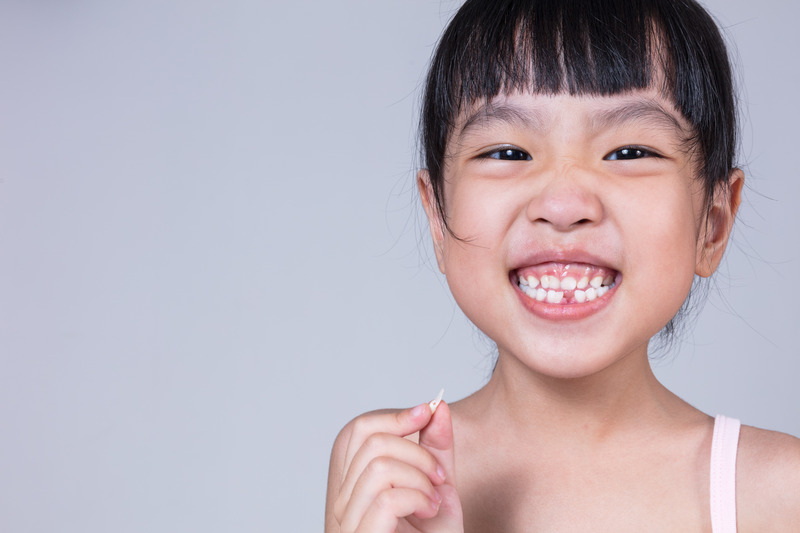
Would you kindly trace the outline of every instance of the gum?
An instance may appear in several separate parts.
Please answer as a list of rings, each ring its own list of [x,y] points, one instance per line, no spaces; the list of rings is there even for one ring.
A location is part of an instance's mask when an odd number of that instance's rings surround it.
[[[578,281],[585,277],[591,280],[599,276],[609,285],[616,279],[617,271],[609,268],[586,264],[574,263],[570,263],[566,264],[553,262],[524,268],[517,271],[518,278],[533,276],[540,280],[544,275],[553,276],[561,280],[571,277]]]

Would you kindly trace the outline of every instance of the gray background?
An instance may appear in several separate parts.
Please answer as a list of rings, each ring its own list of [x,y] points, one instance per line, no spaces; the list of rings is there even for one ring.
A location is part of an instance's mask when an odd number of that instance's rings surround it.
[[[2,0],[0,14],[0,531],[13,532],[321,531],[328,452],[338,428],[357,413],[383,406],[406,406],[430,399],[443,386],[452,401],[477,389],[488,375],[490,346],[466,323],[434,269],[413,185],[417,92],[433,43],[458,2],[446,0],[294,1]],[[798,200],[798,3],[718,0],[708,3],[736,43],[746,90],[743,153],[750,184],[732,248],[703,315],[675,352],[658,362],[658,375],[683,397],[705,411],[740,417],[744,422],[800,435],[797,286],[800,263]]]

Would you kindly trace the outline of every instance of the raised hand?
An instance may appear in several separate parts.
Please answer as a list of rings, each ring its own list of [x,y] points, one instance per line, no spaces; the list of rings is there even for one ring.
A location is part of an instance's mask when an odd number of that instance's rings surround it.
[[[390,533],[394,532],[447,533],[463,533],[462,511],[455,487],[455,470],[452,426],[449,407],[442,402],[434,415],[427,404],[400,411],[384,411],[369,413],[355,419],[342,430],[334,446],[329,477],[325,533]],[[412,440],[418,433],[418,442]]]

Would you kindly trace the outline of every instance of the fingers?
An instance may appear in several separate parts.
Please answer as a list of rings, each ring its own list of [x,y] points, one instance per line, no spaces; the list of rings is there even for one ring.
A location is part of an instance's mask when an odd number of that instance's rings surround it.
[[[376,471],[388,474],[386,466],[382,460],[392,460],[401,462],[411,467],[429,480],[431,484],[441,484],[446,476],[444,468],[438,464],[435,458],[428,452],[415,443],[401,437],[387,434],[375,434],[368,437],[351,461],[340,490],[340,498],[349,498],[360,478],[367,472],[371,474]]]
[[[438,510],[438,504],[429,500],[425,495],[418,491],[406,488],[394,488],[381,493],[367,512],[356,529],[354,533],[392,533],[397,529],[400,518],[414,515],[422,519],[434,517]],[[343,528],[342,531],[351,531]]]
[[[354,420],[350,425],[339,490],[333,502],[332,510],[342,532],[367,531],[395,531],[399,518],[411,515],[423,519],[435,516],[442,499],[435,487],[444,481],[444,470],[430,453],[411,440],[403,437],[417,433],[431,421],[431,409],[427,403],[401,411],[386,411],[369,413]]]
[[[371,435],[382,433],[402,437],[418,432],[431,420],[431,411],[427,404],[422,404],[413,408],[397,411],[379,411],[363,415],[352,422],[352,428],[345,456],[344,471],[349,469],[354,456]]]
[[[373,509],[377,509],[378,515],[385,516],[404,517],[413,513],[421,518],[427,518],[435,515],[442,498],[429,479],[424,473],[414,467],[394,458],[380,457],[373,460],[358,479],[347,501],[341,519],[342,531],[353,531],[369,517]],[[405,490],[397,493],[398,487]]]

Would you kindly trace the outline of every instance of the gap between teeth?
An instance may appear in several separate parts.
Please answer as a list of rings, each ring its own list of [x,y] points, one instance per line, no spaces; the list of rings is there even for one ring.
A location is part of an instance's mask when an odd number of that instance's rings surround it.
[[[596,276],[591,278],[585,276],[579,279],[570,276],[560,279],[555,276],[545,275],[538,279],[534,276],[520,277],[518,283],[521,290],[530,297],[537,300],[555,304],[562,303],[565,298],[565,292],[572,292],[572,299],[577,303],[589,302],[604,295],[607,291],[615,286],[615,281],[613,277]]]

